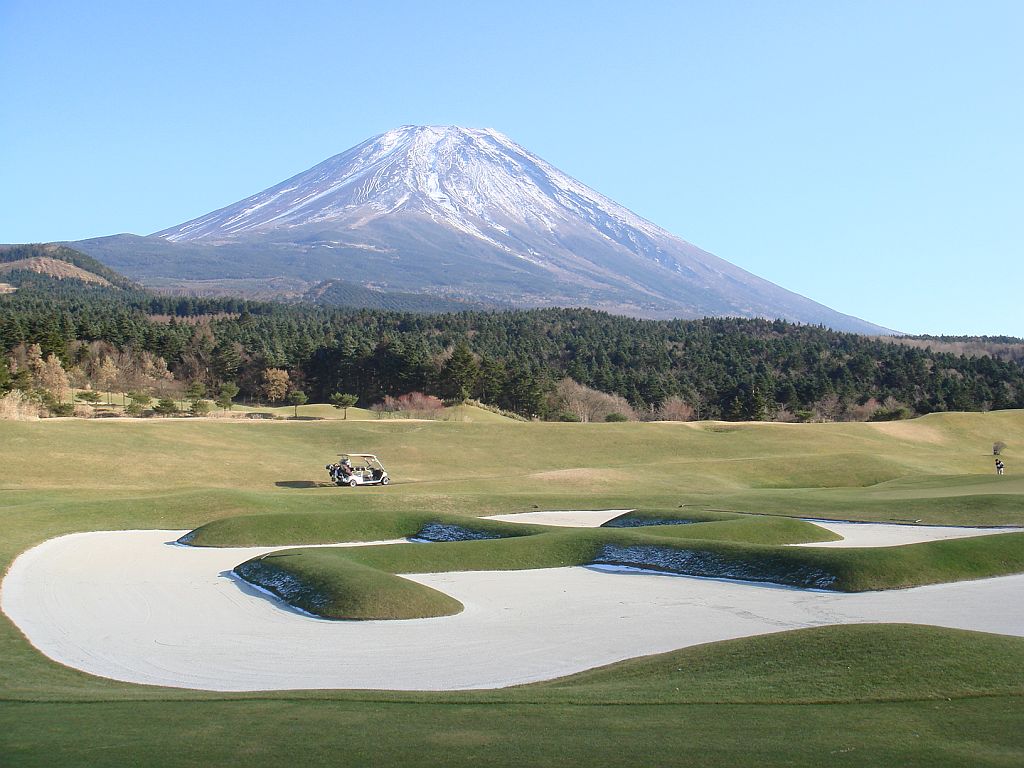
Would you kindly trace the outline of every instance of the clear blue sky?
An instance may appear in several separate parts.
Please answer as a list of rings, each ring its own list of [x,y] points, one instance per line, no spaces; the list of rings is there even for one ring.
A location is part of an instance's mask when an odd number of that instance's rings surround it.
[[[552,164],[659,225],[741,267],[839,310],[907,333],[1024,334],[1024,2],[916,0],[702,0],[698,2],[341,2],[64,2],[0,0],[0,243],[75,239],[124,232],[148,234],[241,199],[390,128],[405,124],[448,124],[496,128]]]

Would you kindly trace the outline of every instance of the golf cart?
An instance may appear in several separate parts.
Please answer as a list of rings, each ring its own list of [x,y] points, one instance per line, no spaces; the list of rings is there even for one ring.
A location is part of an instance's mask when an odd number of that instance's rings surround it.
[[[367,454],[348,453],[340,455],[339,462],[325,466],[335,485],[354,487],[362,485],[386,485],[390,484],[390,478],[385,469],[375,455]]]

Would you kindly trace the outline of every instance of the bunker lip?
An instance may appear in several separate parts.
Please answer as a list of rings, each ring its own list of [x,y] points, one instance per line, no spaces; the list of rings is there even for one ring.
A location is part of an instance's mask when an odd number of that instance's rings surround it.
[[[915,623],[1024,636],[1024,574],[876,593],[841,593],[777,588],[720,580],[635,573],[619,577],[584,567],[416,574],[404,576],[452,596],[466,607],[462,613],[450,617],[401,621],[328,622],[288,610],[222,575],[239,562],[282,547],[212,548],[166,546],[185,531],[111,531],[72,534],[49,540],[17,557],[0,588],[0,606],[36,648],[53,660],[88,673],[133,683],[219,691],[326,689],[451,690],[495,688],[545,680],[634,657],[716,641],[807,627],[862,622]]]

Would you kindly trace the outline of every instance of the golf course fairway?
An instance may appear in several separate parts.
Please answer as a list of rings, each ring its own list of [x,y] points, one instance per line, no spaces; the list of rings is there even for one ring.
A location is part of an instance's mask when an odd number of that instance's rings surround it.
[[[1024,526],[1024,475],[1015,474],[1024,438],[1024,412],[1005,412],[940,414],[887,424],[763,424],[729,423],[579,424],[362,421],[239,422],[214,419],[0,422],[4,571],[16,584],[21,553],[101,596],[92,603],[65,599],[56,585],[44,607],[58,622],[105,609],[110,618],[87,646],[94,660],[132,667],[129,632],[165,626],[151,641],[210,648],[189,621],[217,622],[223,660],[241,679],[253,674],[253,657],[271,648],[282,683],[245,686],[174,682],[162,654],[136,684],[88,674],[44,656],[7,614],[0,625],[0,761],[4,765],[268,765],[305,760],[341,765],[1018,765],[1024,762],[1024,641],[1019,612],[1024,601],[1024,534],[1008,532],[876,547],[836,547],[843,534],[796,518],[926,526]],[[461,603],[435,618],[333,622],[305,615],[229,576],[243,562],[287,549],[372,587],[380,574],[434,590]],[[610,543],[740,554],[786,552],[822,563],[845,563],[850,590],[815,591],[722,579],[602,571],[580,563],[581,552]],[[304,665],[291,628],[299,625],[373,634],[381,649],[374,661],[355,653],[347,682],[319,656],[305,658],[306,685],[286,682],[288,669]],[[161,571],[164,604],[137,590],[139,578],[166,557],[208,558],[211,580],[232,610],[208,612],[169,571]],[[634,510],[634,518],[678,516],[691,522],[621,529],[566,526],[479,519],[551,510]],[[350,451],[376,453],[395,480],[387,489],[327,487],[323,464]],[[321,544],[405,540],[423,521],[500,532],[502,539],[309,548]],[[431,646],[430,629],[480,620],[454,636],[463,645]],[[1004,441],[1007,476],[994,476],[990,446]],[[748,627],[724,636],[710,617],[725,613]],[[251,609],[267,619],[256,627],[240,624]],[[90,536],[101,549],[74,553]],[[172,544],[195,530],[191,547]],[[2,599],[18,597],[5,580]]]

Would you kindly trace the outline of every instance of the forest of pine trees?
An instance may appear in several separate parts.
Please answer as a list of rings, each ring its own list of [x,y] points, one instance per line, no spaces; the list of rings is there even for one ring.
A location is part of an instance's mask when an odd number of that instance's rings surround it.
[[[32,277],[14,293],[0,297],[0,391],[27,385],[27,357],[58,360],[74,386],[141,388],[156,396],[197,382],[213,393],[230,383],[245,400],[263,399],[266,370],[286,371],[289,391],[304,392],[313,402],[325,402],[335,393],[353,393],[364,407],[416,391],[455,402],[470,398],[530,417],[575,420],[602,418],[681,418],[743,420],[796,420],[889,419],[946,410],[982,410],[1024,407],[1024,367],[986,355],[968,356],[779,321],[732,319],[645,321],[581,309],[540,309],[504,312],[464,312],[430,315],[241,300],[158,296],[139,290],[90,287]]]

